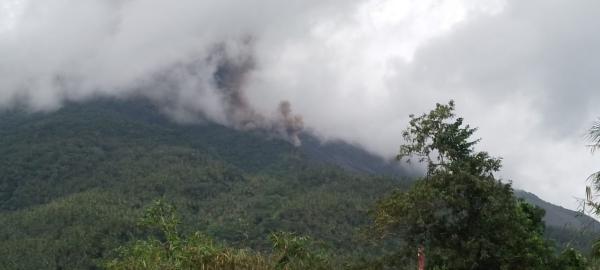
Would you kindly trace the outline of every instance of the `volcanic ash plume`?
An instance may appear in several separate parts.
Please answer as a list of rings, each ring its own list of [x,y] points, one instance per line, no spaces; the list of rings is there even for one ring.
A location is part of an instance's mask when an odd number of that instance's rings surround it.
[[[268,118],[256,111],[249,103],[244,93],[244,86],[247,79],[255,65],[254,59],[248,54],[242,57],[232,58],[228,57],[224,50],[220,49],[217,54],[220,59],[218,67],[215,72],[213,77],[222,100],[228,122],[235,128],[243,130],[261,130],[266,131],[275,136],[286,140],[296,146],[301,144],[298,134],[303,130],[303,121],[301,116],[297,115],[293,115],[290,102],[282,101],[279,105],[275,117]]]
[[[302,117],[299,115],[293,115],[290,102],[286,101],[282,101],[280,104],[278,109],[279,115],[275,122],[275,130],[281,137],[286,138],[293,144],[296,146],[300,146],[301,142],[299,138],[299,134],[303,129],[304,125]]]
[[[296,146],[300,146],[299,134],[303,128],[303,121],[301,116],[292,114],[291,103],[283,100],[279,105],[275,114],[264,115],[257,111],[249,102],[244,92],[246,84],[256,66],[251,49],[251,38],[244,41],[230,44],[221,44],[208,51],[208,57],[193,57],[185,63],[176,63],[150,77],[138,91],[140,95],[148,97],[168,114],[180,122],[186,122],[211,121],[240,130],[251,131],[262,131],[271,136],[283,139]]]

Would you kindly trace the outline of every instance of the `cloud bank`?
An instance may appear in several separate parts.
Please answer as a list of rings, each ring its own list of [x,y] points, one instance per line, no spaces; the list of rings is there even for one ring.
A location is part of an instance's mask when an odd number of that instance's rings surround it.
[[[66,101],[81,101],[100,96],[123,98],[142,96],[154,101],[178,122],[209,120],[240,129],[265,128],[298,145],[297,132],[306,128],[326,139],[342,139],[359,144],[385,157],[393,157],[401,143],[401,130],[406,126],[408,114],[426,112],[437,102],[456,101],[459,112],[470,124],[480,127],[481,149],[504,158],[503,177],[513,180],[516,187],[531,191],[550,201],[574,208],[577,202],[572,198],[583,193],[586,177],[597,168],[599,159],[590,155],[584,147],[584,131],[599,114],[600,93],[593,88],[600,83],[600,56],[594,50],[600,46],[600,34],[594,29],[600,14],[600,4],[590,1],[534,0],[530,1],[422,0],[299,0],[283,1],[183,0],[175,2],[152,0],[56,0],[50,1],[0,0],[0,109],[21,106],[43,111],[56,109]]]

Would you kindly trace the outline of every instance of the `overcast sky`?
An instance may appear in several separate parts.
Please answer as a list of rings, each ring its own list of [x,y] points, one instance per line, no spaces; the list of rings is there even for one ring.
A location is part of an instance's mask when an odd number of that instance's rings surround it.
[[[178,120],[184,120],[195,114],[201,114],[218,123],[228,124],[224,102],[210,77],[220,64],[212,56],[218,46],[227,59],[235,63],[251,58],[254,63],[241,89],[255,111],[269,117],[282,100],[290,101],[293,111],[303,117],[305,127],[328,139],[342,139],[362,145],[369,150],[385,157],[393,157],[402,142],[400,132],[407,125],[408,114],[426,112],[438,102],[456,101],[458,113],[469,123],[480,128],[476,136],[483,138],[478,148],[504,158],[503,178],[513,181],[515,187],[533,192],[546,200],[573,209],[577,207],[576,197],[583,197],[587,176],[600,168],[600,156],[592,156],[586,148],[585,132],[600,115],[600,93],[595,87],[600,84],[600,30],[600,2],[585,0],[509,0],[505,1],[457,0],[288,0],[239,1],[229,0],[187,0],[169,1],[147,0],[0,0],[0,109],[22,104],[33,110],[53,111],[65,101],[83,101],[96,96],[126,97],[141,94],[156,100],[169,100],[168,113]],[[164,76],[179,81],[174,89],[155,87]]]

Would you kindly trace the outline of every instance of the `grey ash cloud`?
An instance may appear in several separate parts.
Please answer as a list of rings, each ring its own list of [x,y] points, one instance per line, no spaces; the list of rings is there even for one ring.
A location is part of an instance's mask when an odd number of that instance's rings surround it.
[[[98,96],[124,98],[143,96],[159,104],[163,111],[179,122],[211,121],[242,130],[260,129],[298,145],[298,132],[308,130],[327,140],[341,139],[358,144],[384,157],[393,157],[401,143],[401,133],[411,113],[426,112],[436,103],[454,99],[461,115],[474,126],[480,126],[481,148],[504,158],[503,176],[517,187],[536,193],[542,198],[572,208],[576,207],[575,197],[583,193],[587,175],[597,170],[599,156],[591,156],[584,147],[584,131],[599,115],[600,56],[596,51],[600,44],[600,33],[596,29],[600,19],[600,2],[547,0],[418,0],[265,0],[261,1],[207,0],[160,1],[156,0],[58,0],[54,1],[0,0],[0,109],[21,105],[36,111],[54,110],[67,101],[84,101]]]
[[[248,131],[255,130],[265,131],[271,136],[286,140],[294,145],[299,146],[301,142],[298,136],[303,128],[302,116],[292,113],[292,106],[289,101],[282,100],[279,105],[273,108],[273,114],[264,114],[256,110],[248,100],[245,87],[246,83],[256,66],[252,49],[252,42],[250,38],[244,38],[234,44],[235,50],[223,44],[217,44],[205,55],[192,57],[182,62],[171,65],[158,72],[149,74],[147,78],[133,92],[140,96],[149,98],[177,121],[185,123],[196,123],[206,121],[216,122],[236,129]]]
[[[152,100],[177,121],[184,122],[212,121],[235,128],[246,130],[258,129],[267,131],[296,145],[301,144],[297,135],[302,128],[302,117],[292,113],[290,102],[283,98],[267,112],[257,111],[247,99],[246,84],[256,67],[254,37],[278,42],[286,30],[301,27],[305,16],[326,16],[322,12],[337,1],[294,1],[284,4],[277,1],[244,2],[232,1],[181,1],[174,5],[161,1],[58,1],[42,2],[22,0],[8,0],[12,5],[0,5],[0,14],[10,14],[11,21],[1,21],[5,27],[0,27],[0,108],[23,106],[33,111],[47,111],[56,109],[67,101],[82,101],[100,96],[124,98],[142,96]],[[283,25],[272,25],[279,20]]]

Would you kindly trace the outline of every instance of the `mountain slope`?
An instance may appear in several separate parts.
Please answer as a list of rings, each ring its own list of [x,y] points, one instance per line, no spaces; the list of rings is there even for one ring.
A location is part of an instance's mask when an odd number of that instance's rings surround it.
[[[299,149],[309,159],[316,163],[329,164],[335,165],[352,172],[362,173],[376,175],[384,175],[408,177],[412,177],[416,175],[407,168],[402,167],[400,163],[393,161],[387,161],[366,151],[358,146],[352,145],[342,141],[322,142],[317,138],[308,134],[303,134],[301,137],[302,144]]]
[[[516,196],[523,199],[528,202],[543,208],[546,212],[544,219],[546,226],[553,227],[577,230],[583,230],[600,231],[600,223],[594,219],[579,212],[573,211],[544,201],[535,195],[525,191],[518,190],[514,192]]]
[[[600,234],[600,222],[579,212],[570,210],[544,201],[535,195],[526,191],[516,190],[515,195],[524,200],[545,210],[544,221],[546,225],[546,233],[547,237],[553,240],[562,247],[571,246],[587,252],[591,251],[591,247]]]
[[[376,253],[361,235],[360,230],[371,222],[368,213],[375,201],[394,188],[401,188],[407,184],[400,178],[351,173],[330,164],[319,164],[309,159],[300,149],[260,133],[241,132],[210,123],[195,125],[177,125],[165,118],[150,104],[139,101],[119,101],[106,100],[80,104],[70,104],[55,112],[47,114],[29,114],[13,111],[0,114],[0,227],[0,269],[92,269],[116,247],[144,232],[137,229],[136,222],[142,208],[155,199],[162,198],[174,203],[183,217],[182,229],[186,232],[199,230],[231,245],[265,249],[268,244],[266,236],[274,231],[291,231],[319,239],[339,254]]]
[[[405,189],[410,183],[407,171],[396,163],[389,163],[357,147],[343,142],[323,143],[308,134],[302,134],[303,145],[298,148],[259,132],[240,132],[215,124],[178,125],[166,118],[152,104],[142,101],[97,100],[83,104],[69,104],[56,112],[31,114],[15,111],[0,113],[0,228],[0,269],[92,269],[116,247],[147,232],[138,228],[136,221],[145,205],[158,198],[164,198],[176,205],[183,216],[183,232],[199,230],[231,245],[263,249],[267,247],[266,235],[276,231],[290,231],[320,239],[340,256],[380,254],[386,251],[371,245],[361,231],[370,225],[369,212],[376,201],[395,189]],[[580,235],[572,229],[566,230],[561,225],[572,221],[566,209],[558,210],[552,205],[525,194],[531,202],[545,208],[548,213],[549,236],[562,244],[575,243],[583,248],[587,246],[581,239],[591,239],[589,235]]]
[[[397,164],[391,163],[370,154],[360,148],[341,141],[322,143],[314,137],[306,135],[302,137],[303,143],[301,149],[310,159],[325,163],[334,164],[350,171],[371,174],[396,175],[402,175],[411,177],[419,177],[416,173],[411,173]],[[579,212],[564,208],[545,201],[533,194],[522,190],[515,190],[515,195],[531,204],[535,205],[545,210],[544,221],[546,225],[549,237],[553,239],[562,245],[574,245],[582,249],[588,250],[591,244],[600,232],[600,222]]]

